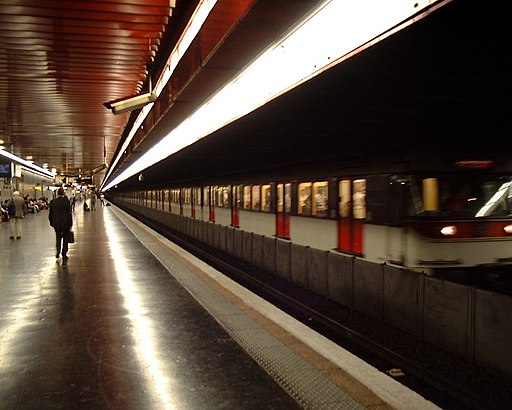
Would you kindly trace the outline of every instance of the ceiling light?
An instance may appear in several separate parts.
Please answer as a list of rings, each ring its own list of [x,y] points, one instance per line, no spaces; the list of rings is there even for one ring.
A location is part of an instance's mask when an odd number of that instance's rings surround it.
[[[330,0],[322,3],[319,7],[296,26],[293,31],[273,44],[243,71],[236,76],[202,106],[175,128],[165,137],[126,169],[112,181],[104,184],[106,189],[135,175],[144,169],[170,156],[178,151],[265,104],[356,53],[384,39],[419,19],[418,13],[440,0],[423,0],[413,3],[400,0],[392,0],[381,2],[373,0],[335,1]],[[142,123],[138,117],[122,147],[125,149]],[[146,107],[140,114],[147,116],[150,110]],[[120,157],[118,156],[111,167],[109,176]],[[170,76],[169,70],[164,70],[164,76]],[[159,79],[156,89],[161,91]]]

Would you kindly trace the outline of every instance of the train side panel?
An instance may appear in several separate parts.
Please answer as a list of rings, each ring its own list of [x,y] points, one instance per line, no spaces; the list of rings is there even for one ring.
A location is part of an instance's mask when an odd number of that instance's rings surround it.
[[[240,229],[248,232],[252,232],[269,237],[273,237],[275,234],[275,214],[271,213],[259,212],[255,212],[240,210],[239,214],[240,220]]]
[[[231,224],[231,210],[227,208],[217,208],[219,207],[215,208],[215,223],[224,226],[230,226]]]
[[[463,240],[429,240],[413,232],[409,231],[407,235],[407,257],[406,264],[409,268],[414,269],[448,267],[469,267],[484,264],[493,264],[505,260],[512,260],[512,247],[509,239],[489,238],[482,240],[471,239]]]
[[[381,225],[365,224],[364,231],[364,241],[363,254],[364,258],[372,262],[379,263],[389,262],[396,264],[403,264],[405,251],[407,252],[404,242],[403,232],[401,228],[395,227],[390,227]]]
[[[301,217],[295,216],[290,216],[290,238],[292,243],[309,247],[321,250],[332,250],[337,248],[337,221],[333,220]]]

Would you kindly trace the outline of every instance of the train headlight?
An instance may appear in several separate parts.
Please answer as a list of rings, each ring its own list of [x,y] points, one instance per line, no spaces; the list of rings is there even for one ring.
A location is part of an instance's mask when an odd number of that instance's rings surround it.
[[[452,236],[456,235],[457,231],[457,230],[456,226],[451,225],[449,226],[444,226],[440,231],[442,235],[447,236]]]
[[[507,225],[503,228],[506,234],[512,234],[512,225]]]

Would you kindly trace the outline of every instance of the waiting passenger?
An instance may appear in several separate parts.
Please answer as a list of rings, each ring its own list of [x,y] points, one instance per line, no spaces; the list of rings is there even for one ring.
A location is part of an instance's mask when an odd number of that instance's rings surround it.
[[[18,191],[14,191],[11,199],[8,203],[7,207],[9,216],[10,226],[10,233],[11,231],[10,239],[21,239],[22,230],[21,225],[21,221],[25,216],[27,212],[27,207],[23,199]]]

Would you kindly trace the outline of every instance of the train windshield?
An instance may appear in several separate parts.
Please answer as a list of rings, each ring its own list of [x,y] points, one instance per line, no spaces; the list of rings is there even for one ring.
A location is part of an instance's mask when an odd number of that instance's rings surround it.
[[[512,176],[500,176],[468,174],[463,175],[451,175],[421,178],[411,178],[409,186],[410,195],[409,216],[439,216],[449,218],[460,218],[507,217],[512,216]]]

